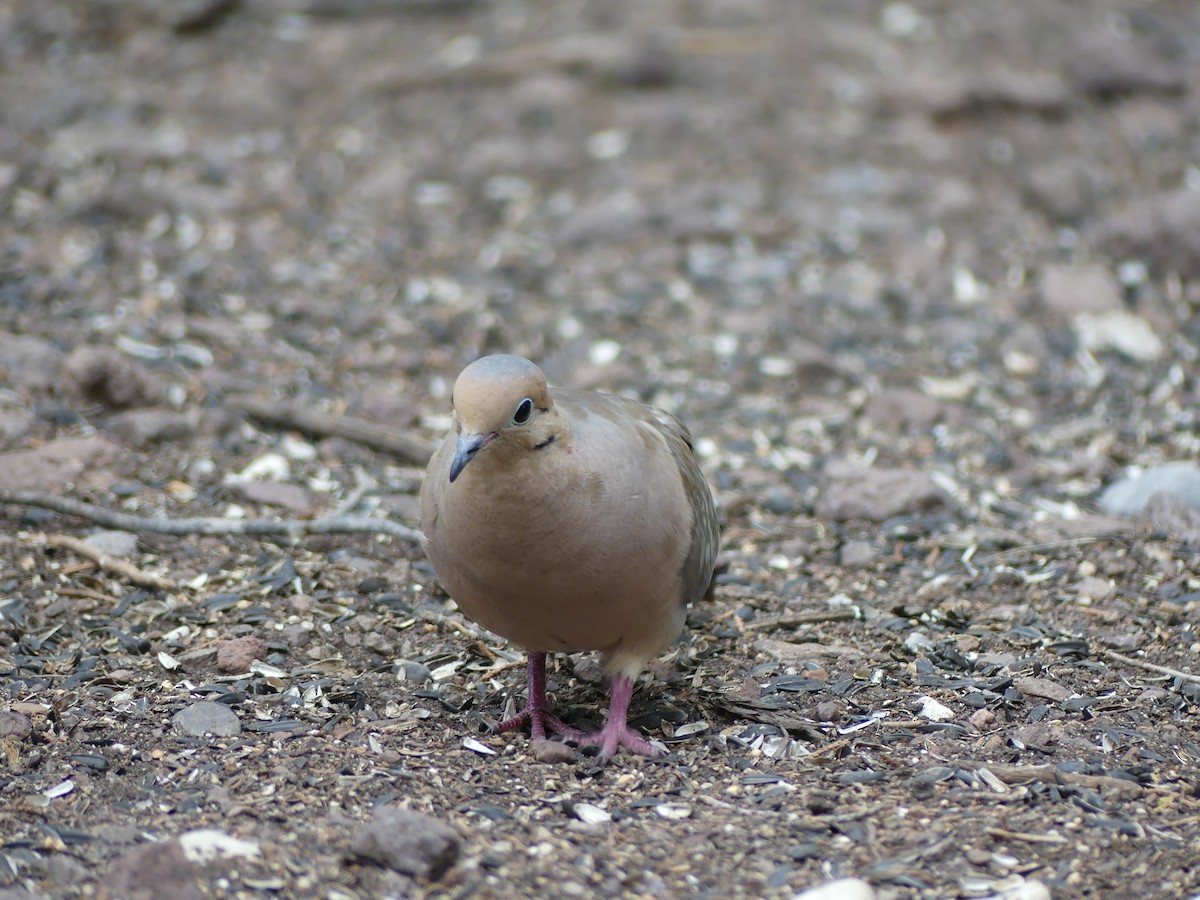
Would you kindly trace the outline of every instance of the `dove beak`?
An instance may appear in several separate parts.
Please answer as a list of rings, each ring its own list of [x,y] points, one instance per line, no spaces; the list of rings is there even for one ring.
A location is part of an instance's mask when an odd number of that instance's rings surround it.
[[[458,437],[454,456],[450,468],[449,479],[452,484],[466,466],[484,446],[494,438],[496,434],[470,434],[464,433]]]

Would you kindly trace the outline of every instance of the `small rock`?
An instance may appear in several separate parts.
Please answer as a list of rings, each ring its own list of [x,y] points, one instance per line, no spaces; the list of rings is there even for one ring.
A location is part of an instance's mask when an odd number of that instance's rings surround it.
[[[203,828],[187,832],[179,837],[179,842],[188,860],[202,865],[220,858],[236,858],[253,859],[261,856],[261,849],[257,843],[240,839],[216,829]]]
[[[311,510],[312,500],[307,489],[291,483],[263,481],[245,481],[231,484],[230,487],[245,500],[257,504],[281,507],[297,514],[303,514]]]
[[[118,414],[107,420],[106,428],[131,447],[139,448],[160,442],[182,441],[194,436],[198,429],[199,420],[196,415],[167,409],[152,408],[132,410]]]
[[[226,737],[237,735],[242,729],[236,714],[229,706],[211,701],[199,701],[177,712],[172,719],[174,725],[183,733],[195,736],[212,735]]]
[[[907,635],[903,642],[903,646],[905,650],[914,655],[926,654],[936,649],[935,645],[922,631],[914,631]]]
[[[612,821],[612,816],[608,811],[596,805],[587,803],[579,803],[573,805],[572,810],[573,815],[579,820],[587,824],[602,824]]]
[[[650,213],[640,199],[631,192],[616,192],[576,209],[569,214],[559,226],[556,233],[559,243],[569,246],[583,246],[596,243],[625,242],[636,238],[650,224]]]
[[[1045,884],[1035,879],[1026,879],[1018,875],[1016,881],[997,886],[998,890],[991,896],[996,900],[1051,900],[1052,896],[1051,892]]]
[[[12,444],[28,433],[34,422],[34,417],[32,412],[25,408],[8,402],[8,398],[0,397],[0,444]]]
[[[29,736],[32,732],[32,722],[27,716],[12,710],[0,710],[0,740],[8,740],[19,741]]]
[[[213,665],[216,657],[217,648],[211,647],[194,648],[178,655],[177,660],[183,671],[191,675],[197,675],[203,672]]]
[[[1125,478],[1109,486],[1100,496],[1098,505],[1102,511],[1111,515],[1135,516],[1142,512],[1153,495],[1163,491],[1174,496],[1193,509],[1200,510],[1200,467],[1188,462],[1173,462],[1147,469],[1140,474]]]
[[[787,515],[795,512],[795,501],[792,491],[783,486],[774,485],[766,489],[761,502],[762,508],[771,513],[778,515]]]
[[[842,705],[840,701],[832,700],[827,700],[818,704],[816,710],[818,719],[827,722],[837,721],[841,719],[842,715]]]
[[[1082,579],[1074,585],[1074,590],[1079,597],[1098,602],[1108,599],[1116,593],[1116,586],[1107,579],[1091,576]]]
[[[845,568],[857,569],[874,565],[879,558],[880,554],[876,547],[868,541],[852,540],[845,543],[840,550],[839,559],[840,565]]]
[[[985,731],[995,726],[998,720],[997,716],[990,710],[985,708],[981,708],[972,713],[968,720],[972,725],[981,731]]]
[[[378,811],[372,820],[350,839],[350,851],[353,856],[411,876],[426,879],[437,879],[456,861],[462,841],[456,830],[433,817],[398,807],[388,806]]]
[[[60,350],[53,345],[36,337],[0,331],[0,381],[13,388],[34,391],[43,391],[52,388],[57,383],[64,355]]]
[[[423,684],[429,681],[432,677],[431,669],[426,665],[417,661],[407,660],[398,660],[392,665],[399,679],[418,684]]]
[[[1141,258],[1153,263],[1162,271],[1178,273],[1185,279],[1200,279],[1200,191],[1182,187],[1173,192],[1139,197],[1133,207],[1111,217],[1092,230],[1088,237],[1117,258]]]
[[[1075,317],[1072,323],[1077,339],[1083,348],[1093,353],[1113,351],[1135,362],[1153,362],[1162,355],[1164,348],[1163,342],[1145,319],[1125,311],[1113,311],[1097,314],[1082,314]]]
[[[1034,677],[1016,677],[1013,683],[1018,691],[1027,696],[1059,702],[1069,699],[1072,695],[1072,691],[1059,683],[1044,678]]]
[[[365,417],[381,423],[385,423],[393,428],[406,428],[413,425],[417,417],[417,407],[411,402],[411,398],[403,391],[397,390],[393,384],[373,384],[365,387],[359,401],[359,412]]]
[[[1120,288],[1114,276],[1105,267],[1098,265],[1062,265],[1048,265],[1042,273],[1039,297],[1042,307],[1047,311],[1066,319],[1082,313],[1097,314],[1122,311],[1124,307]]]
[[[85,402],[99,404],[109,409],[127,409],[133,407],[150,405],[162,395],[162,385],[147,369],[112,348],[82,346],[75,349],[67,358],[63,366],[62,375],[66,389]]]
[[[860,519],[878,522],[901,515],[911,515],[947,507],[949,498],[928,473],[912,470],[869,468],[837,466],[827,473],[816,504],[817,515],[837,521]]]
[[[869,399],[864,409],[864,415],[876,425],[885,428],[904,431],[925,431],[940,421],[944,414],[944,408],[940,401],[920,391],[908,388],[890,388],[882,391]]]
[[[11,451],[0,455],[0,488],[16,490],[53,490],[77,482],[84,473],[97,474],[126,452],[110,438],[92,436],[51,441],[34,449]]]
[[[983,866],[987,865],[992,859],[992,854],[983,848],[971,847],[966,850],[965,857],[972,865]]]
[[[138,537],[130,532],[101,530],[91,533],[85,539],[85,543],[104,554],[117,557],[130,557],[137,551]]]
[[[222,641],[217,646],[217,666],[221,671],[231,674],[242,674],[250,671],[250,664],[256,660],[264,659],[268,652],[268,647],[263,639],[253,636],[245,636]]]
[[[537,762],[549,764],[558,764],[563,763],[572,764],[576,762],[577,756],[575,750],[563,743],[545,738],[533,738],[530,743],[530,750],[531,754]]]
[[[294,623],[285,626],[279,633],[282,638],[290,647],[299,648],[305,647],[313,638],[312,629],[300,623]]]
[[[934,722],[947,721],[954,718],[954,712],[949,708],[932,697],[923,694],[918,700],[920,707],[917,714]]]
[[[847,878],[828,882],[804,891],[793,896],[793,900],[875,900],[876,894],[870,884],[863,880],[854,878]]]
[[[1025,191],[1030,201],[1053,219],[1063,222],[1077,222],[1091,210],[1100,180],[1095,173],[1083,167],[1076,157],[1058,159],[1031,166],[1025,173]]]
[[[188,859],[179,840],[173,839],[138,847],[116,860],[111,866],[103,881],[103,889],[112,900],[156,900],[167,897],[177,900],[202,900],[207,895],[199,888],[198,878],[199,870]]]

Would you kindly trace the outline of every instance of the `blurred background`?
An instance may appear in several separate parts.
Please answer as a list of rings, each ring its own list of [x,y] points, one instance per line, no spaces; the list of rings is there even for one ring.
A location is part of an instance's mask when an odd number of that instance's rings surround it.
[[[968,892],[963,878],[1034,873],[1064,895],[1194,890],[1195,815],[1167,837],[1144,822],[1150,801],[1010,771],[1010,806],[973,804],[991,785],[947,769],[910,783],[904,766],[936,756],[1054,762],[1174,793],[1154,800],[1154,827],[1171,831],[1176,797],[1181,815],[1200,773],[1194,678],[1168,681],[1200,648],[1196,511],[1183,504],[1148,522],[1097,516],[1096,499],[1128,467],[1195,461],[1200,452],[1200,5],[1193,0],[0,0],[0,490],[36,488],[141,514],[315,517],[336,510],[412,522],[426,453],[449,425],[449,390],[461,367],[486,352],[516,352],[541,363],[554,383],[627,393],[680,412],[696,435],[725,520],[718,602],[694,609],[689,641],[634,703],[695,769],[661,767],[630,780],[564,776],[560,785],[509,747],[500,760],[462,747],[514,690],[521,655],[472,628],[437,589],[418,547],[367,536],[312,537],[301,545],[249,539],[126,534],[104,551],[170,575],[175,591],[154,591],[45,546],[39,529],[82,529],[77,519],[5,505],[0,545],[0,673],[26,708],[4,815],[10,870],[46,889],[74,889],[105,870],[141,837],[216,823],[268,848],[257,884],[298,896],[380,896],[414,889],[395,875],[345,869],[346,836],[379,804],[402,795],[466,833],[459,879],[482,897],[559,893],[564,871],[581,872],[574,895],[783,896],[839,871],[867,872],[894,891]],[[227,744],[171,719],[211,687],[248,730]],[[562,664],[551,680],[569,701],[595,708],[604,687],[594,664]],[[87,832],[74,870],[44,846],[46,821]],[[1103,653],[1147,653],[1169,668],[1151,676]],[[1054,827],[1081,835],[1021,843],[1002,836]],[[137,872],[154,870],[127,860],[113,895],[131,896]],[[891,710],[910,729],[853,731]],[[1200,507],[1195,467],[1169,470]],[[100,831],[98,820],[136,821],[133,837]],[[565,797],[606,806],[584,824]],[[958,781],[969,795],[933,808]]]

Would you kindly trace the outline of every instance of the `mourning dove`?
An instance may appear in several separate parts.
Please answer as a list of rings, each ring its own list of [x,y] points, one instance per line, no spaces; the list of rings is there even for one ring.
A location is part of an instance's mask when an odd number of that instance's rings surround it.
[[[597,392],[549,388],[543,372],[530,361],[513,355],[492,355],[473,362],[458,376],[452,396],[453,428],[431,460],[421,492],[421,523],[430,560],[450,595],[469,618],[528,650],[528,695],[525,710],[498,726],[503,732],[529,723],[533,737],[545,739],[547,726],[565,738],[599,746],[602,758],[611,758],[619,747],[654,756],[657,750],[626,723],[635,679],[647,662],[673,643],[684,625],[686,605],[702,597],[710,587],[720,537],[713,497],[693,454],[690,432],[677,417],[628,399]],[[600,731],[586,736],[553,716],[544,692],[547,652],[600,650],[612,679],[608,721]]]

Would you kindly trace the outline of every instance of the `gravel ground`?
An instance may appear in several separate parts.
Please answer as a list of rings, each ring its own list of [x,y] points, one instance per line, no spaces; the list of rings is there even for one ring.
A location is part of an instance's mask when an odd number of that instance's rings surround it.
[[[519,0],[14,1],[0,5],[0,494],[0,836],[0,897],[790,897],[832,878],[859,877],[866,898],[1187,896],[1200,891],[1200,437],[1200,7],[1193,2],[1019,0],[1003,3],[722,0],[653,3]],[[487,352],[515,352],[539,361],[555,383],[624,392],[678,412],[691,424],[725,524],[715,600],[693,608],[684,640],[638,684],[633,722],[670,750],[663,758],[536,762],[528,737],[489,731],[523,692],[522,654],[458,614],[410,536],[425,455],[447,426],[448,388],[463,365]],[[140,517],[299,522],[290,535],[164,533],[124,521],[89,521],[29,490]],[[595,657],[556,658],[549,685],[568,722],[597,725],[607,691]],[[368,531],[300,534],[331,515]],[[1137,466],[1154,474],[1102,495]]]

